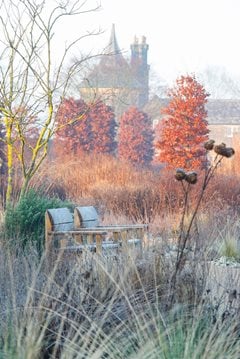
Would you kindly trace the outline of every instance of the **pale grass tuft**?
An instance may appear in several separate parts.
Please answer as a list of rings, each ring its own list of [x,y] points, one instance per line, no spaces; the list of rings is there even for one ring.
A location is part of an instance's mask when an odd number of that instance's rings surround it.
[[[168,313],[166,309],[168,298],[168,282],[173,270],[172,263],[168,256],[163,256],[161,242],[153,247],[144,249],[142,254],[134,250],[127,256],[120,253],[113,253],[102,257],[86,252],[81,255],[66,253],[53,253],[51,257],[39,259],[34,249],[25,254],[19,250],[12,252],[1,252],[1,274],[0,278],[1,292],[0,298],[1,310],[0,332],[1,336],[1,351],[7,357],[34,359],[43,358],[79,359],[108,358],[114,359],[139,358],[165,358],[169,359],[184,358],[214,358],[223,356],[232,359],[238,359],[237,331],[238,317],[222,322],[220,317],[214,325],[215,318],[211,314],[211,302],[201,300],[204,290],[199,281],[203,273],[200,267],[194,272],[194,266],[183,272],[177,288],[179,301]]]

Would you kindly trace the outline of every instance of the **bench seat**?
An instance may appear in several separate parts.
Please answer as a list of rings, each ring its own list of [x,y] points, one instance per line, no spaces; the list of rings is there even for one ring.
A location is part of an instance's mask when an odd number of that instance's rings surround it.
[[[68,208],[48,209],[45,214],[45,239],[46,249],[48,250],[52,248],[64,249],[80,251],[84,248],[95,251],[100,254],[103,250],[113,248],[123,248],[125,251],[129,245],[142,245],[142,241],[148,230],[148,224],[142,224],[111,225],[103,226],[99,225],[99,219],[95,207],[91,206],[83,207],[76,207],[73,214],[72,214]]]

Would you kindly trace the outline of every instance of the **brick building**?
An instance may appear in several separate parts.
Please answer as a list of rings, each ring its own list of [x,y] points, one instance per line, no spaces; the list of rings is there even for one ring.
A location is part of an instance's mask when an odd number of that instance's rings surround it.
[[[209,137],[213,138],[217,142],[223,142],[228,145],[232,145],[232,140],[238,138],[238,135],[240,139],[240,100],[213,99],[209,99],[206,105],[207,113],[207,119],[209,126],[210,134],[209,132]],[[144,110],[152,118],[153,126],[154,127],[160,122],[163,116],[161,114],[161,109],[167,105],[169,100],[166,98],[160,98],[156,96],[145,105]]]

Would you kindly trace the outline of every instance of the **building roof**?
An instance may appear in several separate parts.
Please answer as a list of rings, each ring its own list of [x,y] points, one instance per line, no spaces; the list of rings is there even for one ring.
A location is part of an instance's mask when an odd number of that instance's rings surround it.
[[[85,81],[81,85],[82,88],[90,87],[95,88],[122,88],[126,89],[127,88],[131,89],[140,88],[142,85],[136,80],[128,63],[124,57],[120,48],[117,41],[115,30],[115,26],[113,23],[109,42],[104,51],[99,63],[93,69],[90,73]]]
[[[240,100],[237,100],[215,99],[213,100],[209,100],[206,106],[207,112],[208,110],[208,115],[207,119],[210,125],[211,124],[233,124],[240,125]]]
[[[236,125],[240,125],[240,100],[216,99],[209,99],[206,105],[206,109],[208,114],[207,116],[207,120],[210,125],[229,125],[231,124]],[[159,98],[158,96],[154,96],[148,103],[144,108],[144,110],[152,119],[152,120],[156,119],[160,119],[163,117],[160,112],[162,108],[164,108],[169,102],[169,98]]]
[[[105,49],[104,49],[102,57],[100,62],[100,66],[102,64],[106,65],[106,62],[109,62],[109,65],[114,66],[112,65],[119,66],[126,65],[127,63],[123,56],[117,41],[115,29],[115,24],[112,24],[111,34],[110,37],[109,42]]]

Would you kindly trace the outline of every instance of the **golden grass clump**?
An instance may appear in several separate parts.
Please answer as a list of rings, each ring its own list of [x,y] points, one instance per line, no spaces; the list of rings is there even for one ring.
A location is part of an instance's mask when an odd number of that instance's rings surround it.
[[[178,304],[167,312],[169,278],[173,269],[173,257],[161,255],[163,249],[160,242],[153,248],[144,248],[142,256],[135,256],[133,252],[131,256],[111,255],[101,258],[93,254],[86,252],[79,256],[68,253],[57,253],[50,259],[43,257],[39,260],[31,250],[27,254],[18,250],[14,253],[2,252],[1,271],[5,275],[0,277],[1,294],[0,298],[1,310],[0,333],[1,331],[0,352],[3,357],[38,359],[43,358],[76,359],[97,358],[124,359],[191,358],[198,352],[200,358],[227,357],[231,359],[238,359],[239,342],[238,315],[223,318],[204,291],[201,278],[206,269],[192,266],[182,272],[177,286]],[[229,308],[228,302],[225,307]]]
[[[141,168],[137,169],[125,162],[122,162],[111,156],[86,155],[80,158],[68,156],[64,158],[57,158],[53,161],[48,160],[36,179],[32,181],[32,186],[36,189],[44,189],[49,196],[57,196],[64,200],[67,199],[79,205],[95,205],[101,214],[111,212],[116,216],[121,216],[128,217],[129,221],[154,222],[156,218],[168,216],[178,212],[182,208],[183,200],[181,186],[176,186],[174,175],[172,171],[168,171],[162,168]],[[239,188],[236,176],[231,176],[229,169],[226,174],[222,173],[222,169],[225,165],[224,160],[221,166],[221,174],[215,173],[215,179],[209,186],[207,190],[207,194],[203,200],[203,206],[215,196],[215,202],[220,202],[225,201],[225,205],[234,206],[236,209],[240,203],[240,197],[238,196]],[[204,171],[200,171],[197,177],[198,179],[195,185],[195,190],[190,193],[190,197],[196,197],[196,193],[199,191]],[[180,179],[185,178],[186,174],[183,169],[177,169],[177,177]],[[195,175],[189,177],[195,182]],[[235,203],[233,200],[233,193],[235,197]],[[227,162],[233,162],[231,158]],[[226,186],[226,182],[229,182],[229,186]]]

